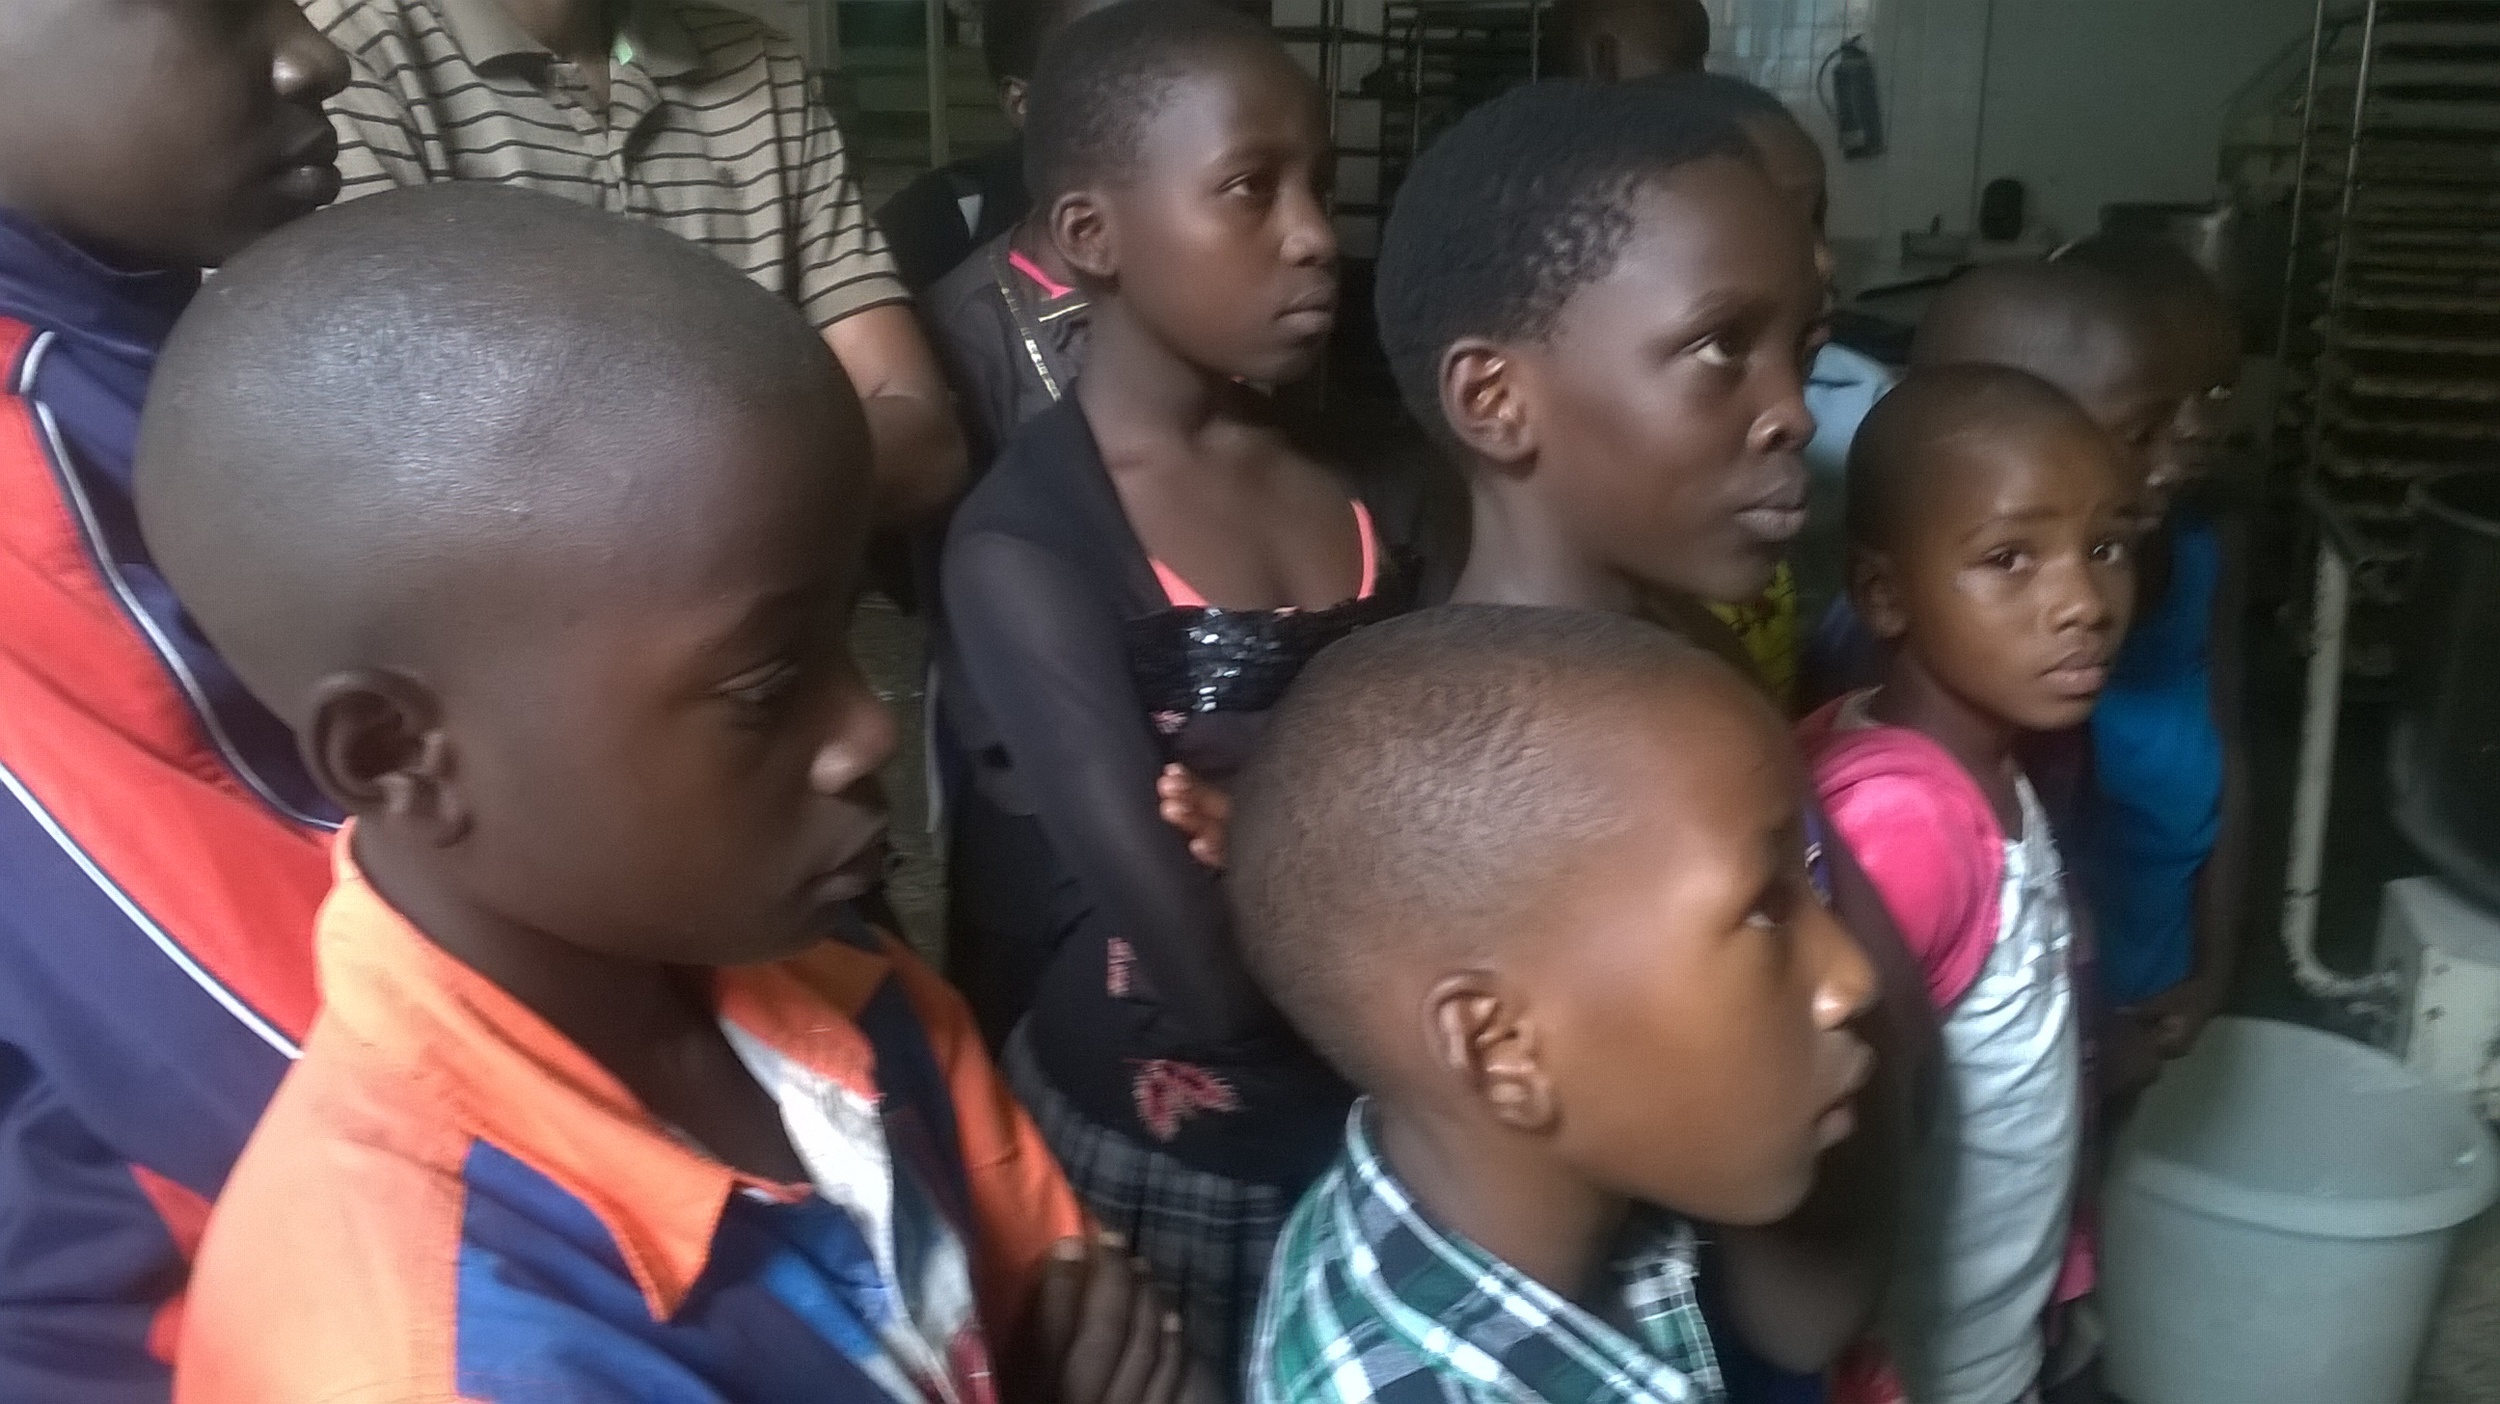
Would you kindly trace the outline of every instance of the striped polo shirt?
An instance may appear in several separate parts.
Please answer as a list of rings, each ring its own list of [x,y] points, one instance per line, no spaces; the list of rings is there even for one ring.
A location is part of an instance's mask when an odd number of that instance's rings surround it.
[[[625,0],[620,11],[606,111],[597,111],[584,71],[526,35],[497,0],[302,0],[306,12],[352,60],[353,81],[329,106],[341,140],[344,199],[444,179],[514,183],[655,223],[714,251],[761,285],[789,299],[818,327],[907,296],[848,168],[840,131],[827,107],[811,97],[804,62],[791,40],[745,14],[684,0]]]

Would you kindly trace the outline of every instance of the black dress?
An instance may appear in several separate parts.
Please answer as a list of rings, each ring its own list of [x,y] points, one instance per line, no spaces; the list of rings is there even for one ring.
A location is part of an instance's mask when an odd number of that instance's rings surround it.
[[[1351,1091],[1295,1036],[1252,982],[1238,957],[1218,880],[1159,816],[1154,784],[1170,760],[1221,782],[1248,760],[1264,716],[1305,661],[1331,640],[1411,605],[1415,572],[1387,548],[1370,595],[1323,611],[1241,611],[1173,607],[1125,516],[1080,407],[1071,398],[1031,420],[955,516],[943,557],[947,634],[941,645],[938,685],[942,723],[970,763],[949,856],[954,940],[976,968],[965,972],[977,1008],[1012,1014],[1018,982],[1031,978],[1030,1053],[1056,1089],[1089,1119],[1210,1173],[1298,1188],[1327,1165]]]

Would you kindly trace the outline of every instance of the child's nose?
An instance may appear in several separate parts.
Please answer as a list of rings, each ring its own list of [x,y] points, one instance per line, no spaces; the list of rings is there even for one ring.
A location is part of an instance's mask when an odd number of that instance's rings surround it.
[[[2097,571],[2087,562],[2080,561],[2057,573],[2053,620],[2058,627],[2096,629],[2109,626],[2114,614],[2114,604]]]
[[[810,784],[819,794],[840,795],[873,778],[893,755],[899,743],[899,730],[890,710],[867,685],[865,680],[853,669],[831,709],[824,738],[810,766]]]
[[[1293,265],[1334,265],[1338,256],[1338,242],[1335,227],[1324,202],[1316,193],[1297,191],[1289,200],[1286,212],[1287,227],[1282,247],[1286,260]]]
[[[287,102],[310,105],[325,102],[345,88],[351,76],[347,56],[315,27],[294,3],[280,5],[282,31],[274,48],[272,79],[277,94]]]
[[[1772,402],[1755,420],[1749,448],[1757,455],[1801,452],[1814,436],[1818,424],[1803,400],[1803,376],[1790,375],[1779,387]]]
[[[1815,955],[1821,966],[1815,994],[1815,1016],[1818,1027],[1834,1030],[1861,1016],[1873,1006],[1877,992],[1876,970],[1858,943],[1826,908],[1811,902],[1804,905]]]

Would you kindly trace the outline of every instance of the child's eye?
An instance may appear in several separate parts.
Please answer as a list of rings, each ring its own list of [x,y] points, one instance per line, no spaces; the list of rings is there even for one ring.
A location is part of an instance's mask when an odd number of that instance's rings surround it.
[[[733,683],[723,690],[723,695],[744,712],[751,714],[749,721],[768,719],[795,696],[806,672],[796,661],[783,660]]]
[[[1990,551],[1981,558],[1982,563],[1994,569],[2011,572],[2022,569],[2030,563],[2030,553],[2022,547],[2006,546]]]
[[[1696,344],[1693,355],[1704,364],[1719,369],[1731,369],[1741,365],[1743,358],[1742,351],[1723,338],[1714,336]]]
[[[2092,559],[2096,562],[2107,564],[2120,564],[2129,560],[2132,553],[2129,543],[2124,538],[2112,537],[2099,542],[2092,551]]]
[[[1797,885],[1784,876],[1775,879],[1759,893],[1745,919],[1748,928],[1770,932],[1785,932],[1793,916],[1797,897]]]

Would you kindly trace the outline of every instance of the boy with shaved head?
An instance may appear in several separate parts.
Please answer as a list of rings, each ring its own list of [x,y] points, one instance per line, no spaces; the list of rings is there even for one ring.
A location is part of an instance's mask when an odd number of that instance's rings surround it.
[[[0,12],[0,1085],[0,1399],[68,1403],[164,1400],[189,1245],[309,1020],[314,1000],[308,930],[323,888],[331,808],[304,776],[285,727],[253,701],[177,609],[134,525],[130,485],[132,443],[160,344],[211,265],[336,195],[335,141],[321,107],[345,80],[345,63],[286,0],[4,0]]]
[[[850,909],[881,869],[885,820],[876,778],[895,736],[846,645],[869,520],[870,444],[860,405],[829,351],[787,304],[669,234],[547,197],[477,185],[382,194],[290,229],[229,267],[175,332],[139,448],[139,518],[177,590],[256,696],[293,727],[321,789],[350,813],[318,924],[323,1008],[209,1222],[183,1338],[178,1399],[261,1404],[365,1398],[966,1403],[1048,1379],[1062,1404],[1168,1404],[1187,1374],[1176,1327],[1119,1253],[1088,1253],[1075,1197],[990,1065],[958,997]]]

